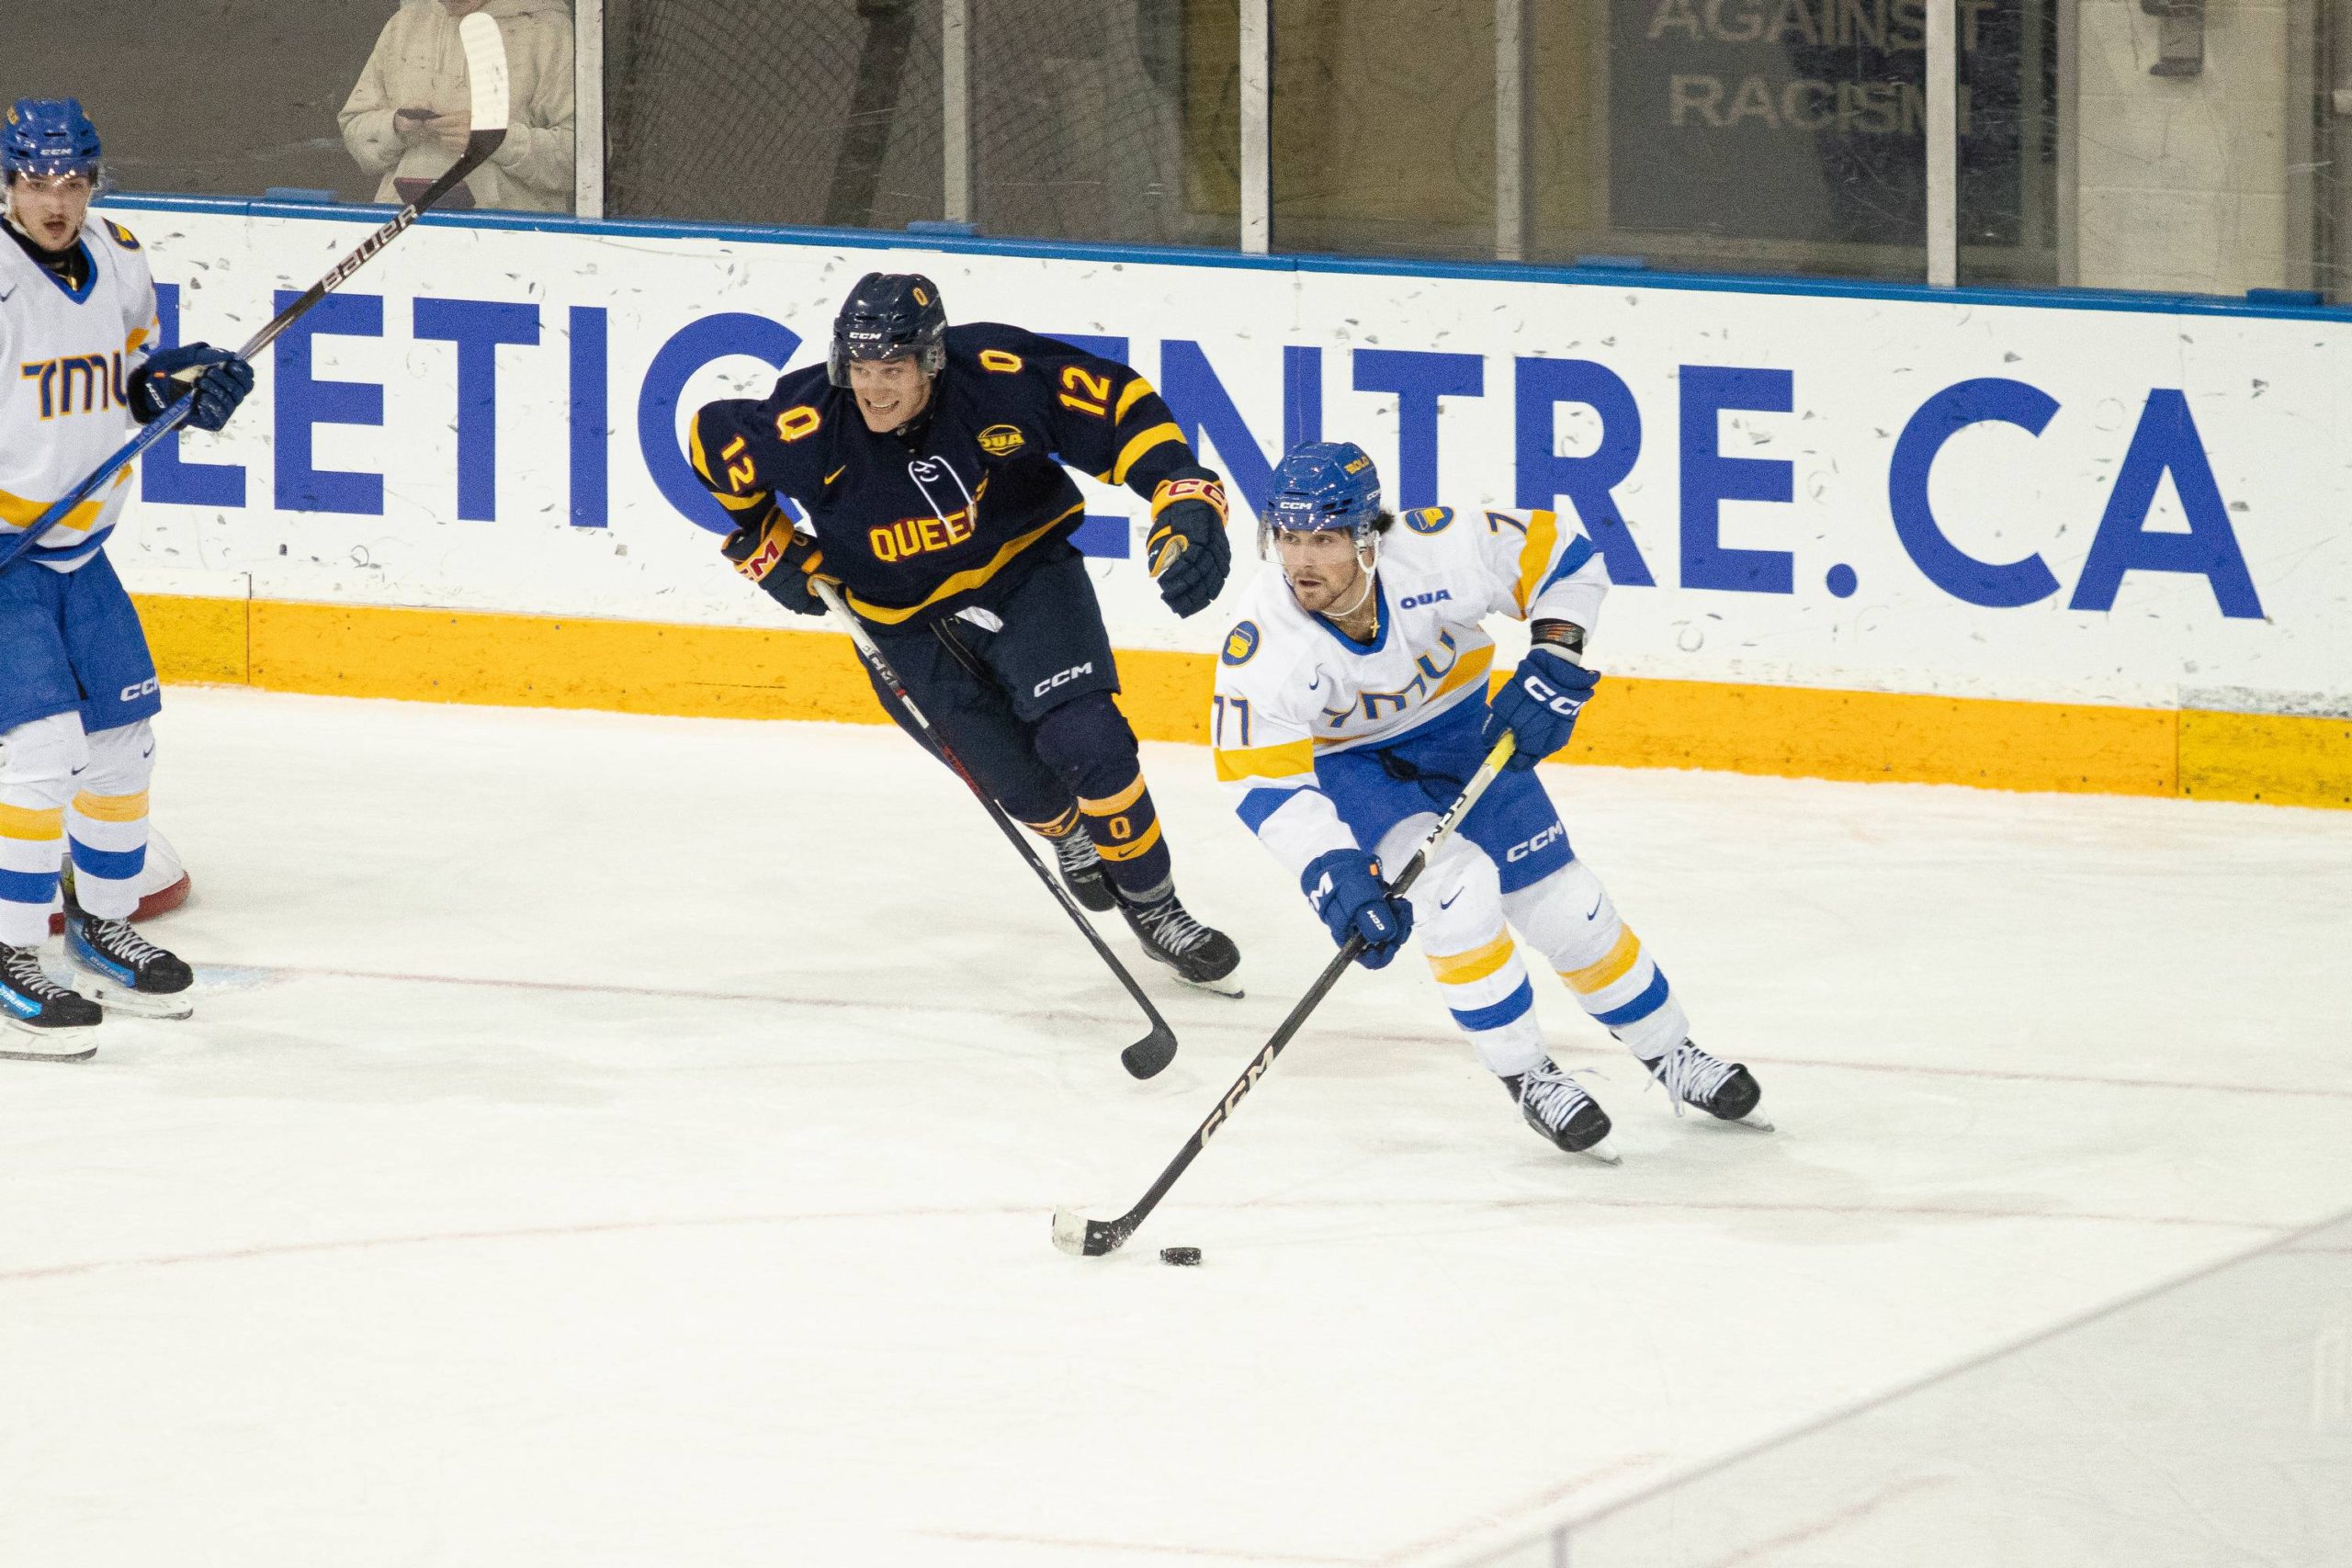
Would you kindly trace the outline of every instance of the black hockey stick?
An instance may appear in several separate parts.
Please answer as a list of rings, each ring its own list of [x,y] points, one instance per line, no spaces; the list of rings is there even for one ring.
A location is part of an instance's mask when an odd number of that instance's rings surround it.
[[[1121,1062],[1135,1078],[1148,1078],[1164,1069],[1173,1058],[1178,1042],[1170,1027],[1118,958],[1114,955],[1055,874],[1040,862],[1020,829],[967,768],[915,703],[892,666],[830,581],[812,578],[812,587],[854,641],[861,657],[916,724],[931,748],[961,779],[1149,1020],[1152,1026],[1148,1034],[1122,1050]]]
[[[1363,948],[1361,932],[1349,937],[1309,989],[1135,1206],[1114,1221],[1090,1221],[1071,1209],[1057,1210],[1053,1218],[1053,1241],[1058,1248],[1074,1256],[1100,1257],[1117,1249],[1134,1234],[1262,1077]],[[1509,733],[1488,751],[1480,767],[1442,815],[1389,887],[1394,895],[1408,891],[1432,858],[1502,770],[1516,746]]]
[[[459,35],[469,74],[470,131],[459,160],[300,297],[280,311],[244,344],[238,356],[250,361],[492,156],[505,138],[509,116],[509,80],[503,42],[494,18],[477,11],[459,22]],[[194,408],[192,386],[63,497],[51,504],[17,538],[0,547],[0,570],[4,570],[38,539],[108,479],[185,422]],[[202,374],[200,367],[179,373],[191,380]]]

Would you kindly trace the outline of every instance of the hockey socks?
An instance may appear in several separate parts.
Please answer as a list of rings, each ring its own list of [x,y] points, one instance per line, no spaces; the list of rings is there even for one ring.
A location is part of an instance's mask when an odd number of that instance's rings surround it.
[[[1125,900],[1148,901],[1156,891],[1171,882],[1172,863],[1147,784],[1138,769],[1125,786],[1105,797],[1079,796],[1081,826],[1104,865],[1105,874]]]

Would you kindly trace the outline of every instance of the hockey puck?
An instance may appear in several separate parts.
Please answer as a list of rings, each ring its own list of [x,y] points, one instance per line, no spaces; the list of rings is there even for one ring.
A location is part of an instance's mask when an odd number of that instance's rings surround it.
[[[1161,1249],[1159,1255],[1160,1260],[1165,1264],[1182,1267],[1198,1266],[1202,1260],[1202,1249],[1193,1247],[1169,1247]]]

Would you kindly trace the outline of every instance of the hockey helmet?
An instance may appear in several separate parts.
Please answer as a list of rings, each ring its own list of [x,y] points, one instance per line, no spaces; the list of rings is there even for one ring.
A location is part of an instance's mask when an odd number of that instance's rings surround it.
[[[857,360],[887,360],[911,354],[925,376],[935,376],[944,365],[946,318],[936,285],[921,274],[867,273],[854,288],[836,316],[828,362],[830,378],[834,386],[849,386],[849,363]]]
[[[1263,556],[1274,533],[1350,530],[1360,550],[1373,544],[1382,523],[1382,494],[1376,468],[1369,455],[1351,442],[1311,442],[1294,447],[1273,471],[1269,498],[1261,513],[1260,547]]]
[[[17,100],[6,115],[5,128],[0,128],[0,173],[10,182],[22,175],[45,176],[83,175],[96,187],[102,175],[101,145],[96,129],[75,98],[50,99],[25,98]]]

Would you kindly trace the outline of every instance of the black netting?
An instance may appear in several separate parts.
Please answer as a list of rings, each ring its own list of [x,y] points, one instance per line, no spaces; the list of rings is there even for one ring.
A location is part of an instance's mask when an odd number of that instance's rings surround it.
[[[944,212],[940,0],[618,0],[608,6],[608,209],[616,214],[751,222],[894,228]],[[1183,52],[1188,9],[1204,4],[1231,8],[1234,0],[969,0],[974,214],[985,233],[1054,238],[1231,243],[1232,216],[1187,213],[1182,168]]]

